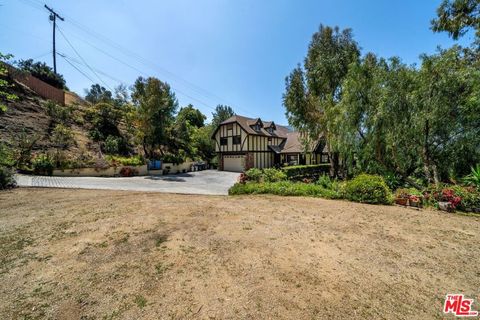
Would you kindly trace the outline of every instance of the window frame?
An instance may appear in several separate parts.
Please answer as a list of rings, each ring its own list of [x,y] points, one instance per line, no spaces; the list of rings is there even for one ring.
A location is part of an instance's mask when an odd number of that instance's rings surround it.
[[[241,135],[234,135],[236,136],[232,136],[232,145],[240,145],[241,143]],[[237,141],[235,140],[238,139]]]

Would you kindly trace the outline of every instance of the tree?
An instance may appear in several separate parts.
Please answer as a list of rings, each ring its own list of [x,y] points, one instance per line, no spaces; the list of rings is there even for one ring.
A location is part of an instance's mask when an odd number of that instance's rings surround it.
[[[86,94],[84,99],[92,104],[105,103],[112,103],[113,99],[112,92],[108,90],[104,87],[98,84],[93,84],[90,89],[86,90],[85,91]]]
[[[234,111],[233,110],[230,106],[224,105],[217,105],[214,112],[212,114],[213,117],[212,122],[212,126],[216,129],[220,123],[235,115]]]
[[[204,122],[206,118],[199,110],[194,108],[190,103],[187,107],[181,108],[176,117],[174,125],[172,129],[171,138],[171,147],[175,150],[179,150],[188,157],[193,158],[202,157],[197,153],[198,149],[193,140],[199,130],[204,127]]]
[[[417,105],[418,114],[413,118],[418,137],[421,137],[423,167],[427,182],[431,182],[432,178],[437,183],[441,180],[447,180],[452,177],[468,174],[471,164],[480,162],[480,70],[476,62],[466,58],[465,53],[458,45],[446,50],[440,50],[437,54],[430,56],[422,55],[422,65],[418,73],[418,87],[414,92],[414,98]]]
[[[206,115],[202,114],[200,110],[194,108],[192,104],[187,105],[189,106],[183,107],[182,107],[178,113],[177,118],[177,122],[186,122],[193,126],[197,128],[203,127],[204,126],[204,122],[206,119]]]
[[[329,152],[333,176],[338,174],[338,158],[333,131],[336,125],[337,105],[342,96],[342,82],[348,72],[350,64],[358,61],[360,54],[358,44],[354,41],[351,29],[345,29],[341,31],[338,27],[331,27],[320,25],[319,30],[312,37],[304,63],[306,86],[303,84],[301,68],[297,67],[286,81],[286,91],[284,95],[284,103],[287,109],[287,117],[296,123],[297,128],[300,122],[304,128],[308,130],[312,140],[317,140],[320,132],[326,139]]]
[[[137,110],[138,137],[140,140],[146,156],[150,158],[154,158],[158,151],[162,156],[169,147],[170,138],[169,135],[170,129],[175,120],[174,115],[178,106],[177,100],[169,85],[156,78],[152,77],[147,78],[139,77],[135,82],[133,86],[132,101]]]
[[[15,63],[22,71],[28,72],[35,77],[55,87],[60,89],[64,89],[69,90],[66,86],[66,82],[62,75],[54,72],[53,69],[43,62],[34,62],[32,58],[27,60],[21,60]]]
[[[443,1],[437,10],[437,18],[431,21],[433,31],[438,32],[446,31],[455,40],[465,35],[471,29],[475,30],[477,41],[480,41],[480,2],[477,0],[443,0]]]
[[[211,138],[212,133],[214,129],[213,125],[211,124],[195,129],[193,132],[191,140],[192,140],[192,145],[195,155],[199,158],[206,161],[211,161],[216,155],[214,142]]]
[[[18,99],[18,96],[9,92],[8,88],[12,87],[7,79],[8,73],[7,69],[2,62],[7,61],[13,56],[9,54],[5,55],[0,52],[0,99],[3,100],[10,101],[14,101]],[[6,105],[1,102],[0,103],[0,114],[7,111],[7,109]]]

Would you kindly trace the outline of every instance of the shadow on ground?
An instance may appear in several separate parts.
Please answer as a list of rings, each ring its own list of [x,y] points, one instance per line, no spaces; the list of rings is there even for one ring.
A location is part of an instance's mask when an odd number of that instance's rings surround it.
[[[186,182],[188,181],[184,178],[192,178],[193,176],[192,174],[186,173],[180,173],[182,174],[162,175],[156,175],[146,176],[145,179],[150,180],[154,180],[159,181],[159,180],[163,181],[180,182]]]

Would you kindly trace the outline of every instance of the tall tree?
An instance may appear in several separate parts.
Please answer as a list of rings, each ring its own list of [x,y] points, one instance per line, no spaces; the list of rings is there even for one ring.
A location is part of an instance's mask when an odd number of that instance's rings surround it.
[[[200,128],[204,126],[204,120],[207,118],[199,110],[194,108],[193,105],[190,104],[186,107],[181,108],[176,117],[175,122],[172,129],[171,136],[171,145],[177,150],[183,150],[186,156],[192,158],[196,158],[196,150],[192,142],[194,136],[196,131]]]
[[[304,63],[306,84],[305,107],[300,107],[297,100],[297,108],[291,107],[295,104],[289,102],[289,97],[301,97],[301,74],[298,69],[294,70],[287,81],[284,101],[291,105],[287,109],[290,119],[301,118],[305,127],[310,129],[311,138],[316,140],[320,131],[326,139],[330,155],[330,160],[332,167],[332,174],[337,175],[338,169],[338,155],[335,144],[333,130],[335,130],[337,111],[336,107],[342,96],[342,83],[348,72],[349,65],[359,60],[360,51],[357,43],[353,38],[351,29],[340,30],[337,26],[333,28],[326,26],[320,25],[319,30],[312,37]]]
[[[175,119],[174,115],[178,107],[178,102],[173,92],[168,84],[156,78],[152,77],[147,78],[139,77],[135,82],[133,86],[132,101],[137,109],[138,135],[144,150],[146,156],[151,158],[156,156],[157,152],[161,155],[168,149],[170,140],[169,133],[170,129],[173,124]]]
[[[212,114],[213,117],[212,122],[213,127],[216,129],[220,123],[235,115],[234,111],[233,110],[230,106],[224,105],[217,105],[214,112]]]
[[[187,122],[191,125],[197,128],[205,126],[204,125],[204,123],[206,119],[206,117],[201,111],[197,109],[191,104],[189,104],[189,105],[180,109],[177,116],[177,122],[184,121],[182,122]]]
[[[113,97],[112,92],[108,90],[104,87],[98,84],[93,84],[90,89],[86,89],[85,92],[86,94],[84,99],[92,104],[103,103],[113,103]]]
[[[437,10],[437,18],[432,21],[432,29],[436,32],[446,31],[452,38],[456,40],[466,34],[470,30],[475,30],[478,45],[480,45],[480,1],[476,0],[443,0],[443,1]]]

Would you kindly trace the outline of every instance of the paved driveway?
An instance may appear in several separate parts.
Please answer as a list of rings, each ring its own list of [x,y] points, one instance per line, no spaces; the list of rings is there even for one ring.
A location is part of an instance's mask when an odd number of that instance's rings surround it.
[[[18,186],[33,187],[71,188],[92,189],[124,190],[190,194],[223,195],[228,194],[228,190],[236,181],[239,173],[211,170],[200,171],[181,174],[161,176],[146,176],[109,178],[95,177],[61,177],[16,175]]]

